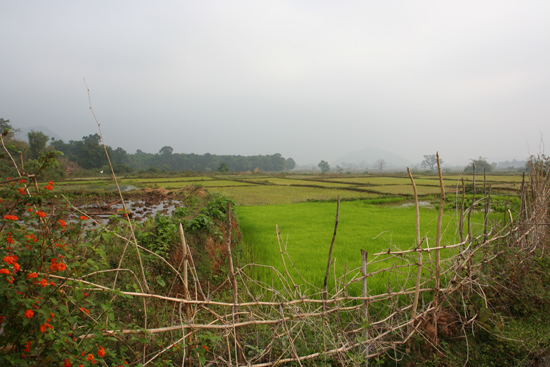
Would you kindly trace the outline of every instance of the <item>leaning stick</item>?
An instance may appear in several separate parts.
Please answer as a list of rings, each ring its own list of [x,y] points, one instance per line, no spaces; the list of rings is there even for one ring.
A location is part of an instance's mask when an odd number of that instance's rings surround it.
[[[333,247],[334,244],[337,231],[338,224],[339,218],[340,196],[338,194],[337,205],[335,224],[334,231],[329,251],[327,267],[325,276],[324,281],[323,292],[324,290],[325,300],[327,297],[327,282],[330,269],[331,259]]]
[[[102,143],[111,171],[112,175],[120,197],[121,202],[126,213],[129,213],[128,209],[119,186],[107,149],[104,139],[102,134],[101,125],[95,114],[92,104],[91,99],[90,89],[89,89],[85,79],[84,78],[84,82],[87,90],[90,109],[95,121],[97,124]],[[129,216],[127,218],[133,242],[135,245],[136,252],[139,262],[145,289],[150,292],[146,277],[144,268],[140,252],[138,248],[137,241],[133,227],[132,223]],[[115,287],[118,277],[118,273],[116,273],[113,288]],[[124,255],[124,251],[118,266],[120,269],[122,262]],[[145,320],[147,320],[147,316],[145,316]]]

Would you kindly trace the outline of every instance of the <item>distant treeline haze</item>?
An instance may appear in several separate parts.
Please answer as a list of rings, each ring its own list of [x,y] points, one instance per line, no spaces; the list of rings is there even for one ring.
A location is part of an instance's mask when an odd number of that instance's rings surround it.
[[[209,172],[214,171],[251,171],[255,170],[268,171],[278,171],[291,170],[296,166],[292,158],[285,159],[281,154],[245,156],[237,155],[216,155],[208,153],[203,155],[195,154],[173,153],[173,148],[165,145],[157,154],[146,153],[138,149],[135,154],[130,154],[120,147],[114,149],[108,146],[109,155],[116,171],[120,173],[130,172],[136,170],[147,170],[153,167],[165,170],[180,171],[188,171],[186,170]],[[51,141],[50,146],[64,154],[63,158],[76,163],[84,169],[99,169],[108,164],[99,134],[85,136],[79,141],[70,140],[67,144],[61,140]]]

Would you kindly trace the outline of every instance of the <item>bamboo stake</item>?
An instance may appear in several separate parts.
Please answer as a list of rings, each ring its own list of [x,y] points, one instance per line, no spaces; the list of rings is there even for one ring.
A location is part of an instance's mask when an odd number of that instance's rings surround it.
[[[436,153],[439,179],[441,191],[440,205],[439,210],[437,222],[436,241],[436,255],[435,264],[436,268],[435,279],[434,306],[436,311],[434,315],[435,341],[436,346],[438,342],[437,331],[437,324],[438,314],[437,312],[439,304],[440,278],[441,271],[440,262],[441,262],[440,255],[441,237],[442,235],[441,230],[443,214],[445,202],[445,191],[442,176],[439,154]]]
[[[367,270],[368,256],[368,252],[361,249],[362,263],[362,296],[367,298]],[[363,310],[363,316],[364,322],[369,322],[368,304],[367,300],[362,302]],[[367,341],[369,337],[368,329],[364,327],[363,336]],[[369,346],[367,343],[365,346],[365,355],[368,355],[369,351]],[[368,358],[365,361],[365,366],[369,365]]]
[[[464,242],[464,223],[465,203],[465,190],[464,179],[465,178],[461,177],[462,195],[461,210],[460,215],[459,228],[460,238],[460,242]]]
[[[421,280],[422,262],[422,251],[418,251],[417,260],[417,266],[416,283],[414,299],[411,311],[411,319],[415,320],[418,305],[420,285]],[[409,168],[407,168],[408,173],[412,183],[415,202],[416,224],[416,238],[415,249],[419,250],[421,248],[420,231],[420,218],[418,198],[416,185],[411,172]]]
[[[107,147],[104,141],[101,128],[101,125],[95,114],[92,104],[91,99],[90,89],[89,89],[85,79],[84,78],[84,82],[87,90],[90,110],[98,127],[99,133],[101,140],[105,153],[107,159],[111,170],[112,176],[118,191],[120,198],[122,204],[125,212],[130,213],[127,207],[118,183],[107,149]],[[143,282],[146,290],[150,292],[146,277],[140,252],[137,246],[138,246],[132,222],[129,216],[127,218],[130,230],[132,241],[131,241],[135,246],[136,253],[139,261],[140,267],[142,274]],[[126,247],[125,247],[118,266],[120,269],[122,262],[125,253]],[[116,273],[113,288],[115,288],[118,277],[118,273]],[[147,320],[147,316],[145,314],[145,320]]]
[[[231,204],[228,200],[226,208],[226,245],[228,257],[229,265],[229,273],[232,284],[233,292],[233,305],[232,310],[233,324],[235,325],[238,321],[237,309],[238,301],[238,289],[237,284],[232,257],[231,246],[231,235],[232,231],[231,220]],[[244,356],[238,342],[238,337],[236,327],[233,328],[234,338],[234,342],[235,354],[237,363],[244,363]]]
[[[17,172],[19,177],[22,177],[22,168],[21,171],[17,165],[17,164],[7,148],[6,148],[3,137],[4,136],[3,132],[0,132],[0,141],[4,150],[10,158],[14,167],[15,168]]]
[[[180,222],[179,230],[181,241],[182,250],[183,266],[183,270],[184,296],[186,300],[190,300],[190,295],[188,285],[188,264],[187,255],[188,249],[184,233],[183,226]],[[183,305],[186,318],[186,323],[190,324],[190,315],[189,304]],[[187,342],[188,346],[192,344],[193,335],[190,332]],[[183,335],[187,334],[184,326],[182,326]],[[188,352],[187,351],[184,345],[184,353]],[[191,362],[191,353],[189,353],[189,358]]]
[[[324,284],[323,288],[324,294],[325,299],[327,299],[327,282],[330,268],[332,252],[337,230],[339,218],[340,196],[338,194],[337,205],[335,224],[334,231],[329,251],[327,267],[325,276],[324,280]]]
[[[22,151],[19,151],[20,161],[21,166],[21,170],[24,174],[24,168],[23,155]]]
[[[179,231],[181,240],[182,252],[183,267],[182,274],[183,272],[184,297],[185,299],[189,299],[188,276],[188,268],[187,253],[188,251],[184,233],[183,226],[180,222],[179,227]]]
[[[491,195],[491,185],[489,185],[488,190],[486,196],[485,212],[484,219],[484,241],[488,241],[488,218],[490,209]]]
[[[472,163],[473,171],[473,193],[472,202],[469,209],[468,214],[468,238],[471,243],[472,238],[471,227],[471,213],[474,208],[475,199],[476,191],[476,184],[475,180],[476,176],[476,167],[475,163]]]

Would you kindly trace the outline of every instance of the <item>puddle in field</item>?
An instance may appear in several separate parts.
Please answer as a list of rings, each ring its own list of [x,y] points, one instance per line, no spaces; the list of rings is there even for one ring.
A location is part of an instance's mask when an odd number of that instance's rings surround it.
[[[157,214],[168,216],[172,215],[176,209],[182,206],[181,202],[177,200],[168,200],[153,204],[151,203],[147,203],[143,200],[128,200],[124,202],[130,214],[131,219],[139,222],[143,222],[150,216],[154,217]],[[101,219],[100,222],[107,222],[110,216],[119,214],[122,217],[123,204],[119,203],[108,206],[98,206],[94,204],[81,208],[86,212],[97,220]]]
[[[434,205],[428,201],[418,201],[419,207],[430,208],[434,208]],[[400,205],[400,207],[410,207],[415,205],[415,203],[413,202],[408,202],[410,203],[405,203]]]

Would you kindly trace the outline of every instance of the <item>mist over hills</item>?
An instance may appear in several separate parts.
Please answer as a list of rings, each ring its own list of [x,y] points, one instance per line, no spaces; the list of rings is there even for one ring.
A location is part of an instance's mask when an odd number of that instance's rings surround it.
[[[381,160],[381,159],[385,161],[385,169],[399,169],[414,165],[414,163],[397,154],[373,147],[369,147],[361,150],[348,153],[331,162],[334,166],[338,165],[343,168],[364,169],[373,169],[378,168],[377,161]]]
[[[29,128],[23,127],[18,127],[14,125],[15,128],[19,128],[20,130],[21,131],[16,134],[16,138],[23,141],[28,141],[28,133],[32,130],[41,132],[50,137],[50,141],[51,141],[53,137],[55,140],[63,140],[61,136],[47,127],[42,125],[40,126],[34,126]]]
[[[334,159],[327,160],[334,172],[338,166],[345,170],[372,171],[376,171],[380,169],[378,162],[380,160],[385,160],[383,171],[393,171],[406,170],[407,166],[413,169],[425,169],[421,165],[421,160],[413,162],[395,153],[375,147],[368,147],[360,150],[349,152]],[[50,137],[49,145],[56,140],[67,140],[48,127],[43,125],[39,125],[31,127],[22,127],[14,125],[15,128],[19,128],[20,132],[16,134],[16,138],[23,141],[27,141],[27,135],[31,130],[40,131]],[[500,170],[520,169],[526,166],[526,159],[496,159],[488,159],[495,169]],[[322,158],[321,156],[318,161],[305,163],[296,159],[297,169],[314,170],[318,169],[317,165]],[[465,160],[463,164],[456,164],[445,162],[445,157],[443,157],[443,167],[447,169],[461,169],[471,163]]]

